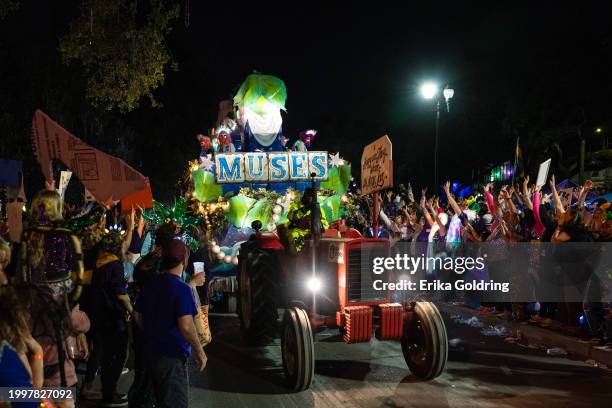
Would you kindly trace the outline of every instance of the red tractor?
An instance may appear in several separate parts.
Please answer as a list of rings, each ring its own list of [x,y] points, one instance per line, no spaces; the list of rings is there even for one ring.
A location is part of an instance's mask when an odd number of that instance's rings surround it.
[[[382,275],[373,275],[371,267],[373,257],[388,257],[390,250],[389,240],[365,238],[357,231],[349,228],[328,229],[297,255],[287,249],[287,242],[280,227],[278,233],[261,232],[261,222],[255,221],[252,225],[256,232],[241,247],[239,255],[239,302],[238,309],[243,333],[250,344],[264,344],[273,340],[278,334],[278,310],[285,309],[280,330],[283,365],[288,387],[297,392],[308,389],[314,376],[314,332],[322,329],[338,327],[346,343],[369,342],[373,334],[380,340],[400,341],[406,363],[414,375],[426,380],[439,376],[446,365],[448,350],[448,340],[444,322],[436,306],[429,302],[411,302],[404,304],[391,302],[392,293],[373,290],[372,282]]]

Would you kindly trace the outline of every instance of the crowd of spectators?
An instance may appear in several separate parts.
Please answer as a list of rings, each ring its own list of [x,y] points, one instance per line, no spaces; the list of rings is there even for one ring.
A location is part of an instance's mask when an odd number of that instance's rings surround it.
[[[193,292],[203,284],[203,273],[191,278],[185,274],[191,253],[185,244],[176,238],[175,226],[169,224],[162,226],[154,236],[145,230],[145,223],[140,211],[133,210],[126,214],[103,210],[95,212],[88,203],[89,213],[100,216],[77,231],[70,229],[66,214],[82,212],[65,205],[60,195],[49,187],[36,195],[31,204],[21,242],[9,242],[0,236],[0,386],[17,388],[38,388],[61,387],[72,388],[81,400],[90,400],[103,407],[133,406],[138,407],[188,407],[188,378],[187,361],[193,350],[198,369],[203,369],[207,362],[194,318],[201,311]],[[131,338],[134,357],[134,379],[129,395],[118,393],[118,382],[126,370]],[[35,403],[12,403],[15,407],[22,406],[73,407],[77,399],[58,399],[48,398]],[[144,248],[145,237],[151,243]]]
[[[193,351],[197,367],[202,370],[207,363],[203,347],[207,342],[195,317],[206,311],[206,293],[197,293],[204,283],[204,274],[194,274],[193,262],[208,259],[205,233],[200,234],[200,248],[192,254],[178,236],[176,224],[164,224],[156,231],[146,231],[144,218],[137,209],[122,215],[102,210],[99,218],[77,233],[66,227],[66,214],[82,212],[65,206],[59,194],[48,187],[36,195],[31,204],[27,224],[19,244],[0,239],[0,385],[17,387],[75,387],[82,399],[97,400],[105,407],[127,406],[142,407],[188,407],[188,360]],[[609,242],[612,236],[612,206],[603,199],[586,206],[585,200],[593,184],[588,180],[573,194],[558,194],[553,175],[546,195],[526,177],[521,185],[483,186],[482,191],[468,198],[454,197],[449,181],[443,185],[439,195],[428,195],[425,188],[417,201],[410,187],[387,192],[379,198],[381,236],[388,238],[397,251],[401,245],[424,243],[430,256],[455,257],[464,243],[487,243],[498,249],[487,261],[487,279],[525,273],[534,281],[534,302],[503,302],[469,298],[463,300],[482,314],[500,313],[510,319],[525,320],[545,327],[558,327],[574,334],[604,340],[606,304],[596,302],[589,305],[589,315],[585,316],[585,302],[539,301],[538,268],[531,268],[543,259],[539,251],[528,250],[523,272],[511,269],[505,246],[519,243],[550,244]],[[356,210],[347,222],[367,236],[375,231],[370,221],[372,198],[355,196]],[[591,285],[601,292],[606,290],[580,262],[571,262],[557,273],[559,278],[571,281],[578,275],[577,285]],[[117,393],[117,386],[125,367],[128,354],[134,354],[134,380],[128,395]],[[50,406],[73,407],[74,400],[44,401]],[[79,361],[85,369],[82,376],[76,375]],[[440,271],[431,270],[429,276],[440,277]]]
[[[566,260],[557,270],[551,264],[544,264],[543,248],[556,248],[551,244],[580,243],[591,243],[589,248],[597,248],[605,254],[606,246],[596,244],[612,240],[612,206],[604,199],[596,199],[587,205],[585,201],[594,184],[589,180],[571,192],[558,193],[554,176],[550,179],[546,194],[541,193],[542,187],[531,184],[527,175],[520,185],[501,185],[496,192],[493,183],[484,185],[481,191],[469,197],[457,198],[451,192],[451,182],[444,183],[438,195],[427,195],[427,190],[423,188],[419,201],[415,200],[411,189],[402,187],[397,191],[388,191],[380,196],[380,236],[387,237],[399,252],[411,247],[401,243],[415,243],[423,243],[424,251],[438,257],[453,257],[463,248],[475,248],[478,243],[490,250],[487,266],[487,277],[480,276],[476,279],[513,279],[519,275],[525,277],[529,284],[520,288],[530,290],[534,302],[487,302],[482,298],[465,300],[481,314],[499,314],[511,319],[528,320],[533,324],[557,329],[569,334],[604,339],[606,332],[604,315],[608,306],[599,302],[580,302],[574,297],[569,301],[563,301],[564,293],[558,292],[559,301],[547,301],[551,296],[543,296],[544,281],[553,279],[582,292],[597,293],[597,298],[602,298],[602,293],[609,290],[575,251],[570,253],[575,259]],[[520,260],[510,259],[511,254],[525,254]],[[441,277],[439,271],[428,271],[430,277]],[[363,233],[372,236],[372,228],[364,228]],[[371,201],[364,206],[370,210],[373,206]]]

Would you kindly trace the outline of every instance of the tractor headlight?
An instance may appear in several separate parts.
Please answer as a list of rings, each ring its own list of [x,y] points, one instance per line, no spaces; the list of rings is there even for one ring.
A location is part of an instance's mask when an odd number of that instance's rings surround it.
[[[307,287],[313,292],[316,292],[321,288],[322,284],[320,280],[316,277],[313,277],[309,279],[307,283]]]

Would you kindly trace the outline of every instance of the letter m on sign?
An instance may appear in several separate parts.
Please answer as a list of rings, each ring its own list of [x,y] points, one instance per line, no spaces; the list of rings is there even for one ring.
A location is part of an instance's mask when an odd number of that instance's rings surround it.
[[[245,176],[243,159],[243,155],[239,154],[218,154],[215,155],[216,173],[216,178],[218,183],[237,183],[245,181]]]

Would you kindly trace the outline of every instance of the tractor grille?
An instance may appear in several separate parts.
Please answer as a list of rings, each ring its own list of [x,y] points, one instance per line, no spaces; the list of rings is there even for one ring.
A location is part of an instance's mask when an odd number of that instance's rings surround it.
[[[374,290],[372,282],[377,279],[384,279],[384,275],[375,275],[372,271],[374,257],[388,257],[388,243],[384,242],[375,242],[361,248],[357,248],[351,249],[349,246],[347,272],[347,294],[349,302],[357,302],[378,301],[386,299],[386,292]]]

